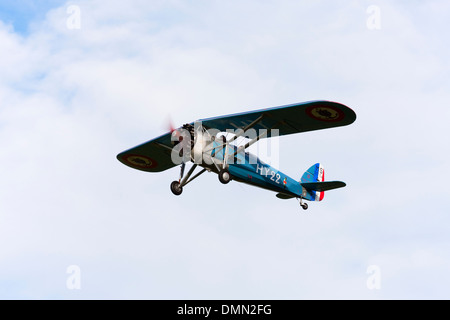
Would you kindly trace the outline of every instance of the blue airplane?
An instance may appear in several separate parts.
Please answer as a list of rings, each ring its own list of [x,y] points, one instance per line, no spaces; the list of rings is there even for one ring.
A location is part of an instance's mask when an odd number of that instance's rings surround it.
[[[312,101],[200,120],[182,126],[156,138],[118,154],[117,159],[124,164],[132,168],[149,172],[159,172],[180,165],[180,178],[172,182],[170,188],[173,194],[180,195],[184,187],[206,171],[216,173],[221,183],[226,184],[233,180],[276,192],[279,199],[298,199],[304,211],[309,207],[304,201],[323,201],[325,191],[345,187],[346,183],[339,181],[325,181],[324,169],[320,163],[314,164],[304,173],[299,182],[274,168],[246,150],[260,139],[349,125],[356,120],[355,112],[343,104],[327,101]],[[237,138],[249,140],[245,145],[237,145]],[[185,165],[190,162],[194,163],[185,176]],[[194,171],[199,166],[204,168],[193,176]]]

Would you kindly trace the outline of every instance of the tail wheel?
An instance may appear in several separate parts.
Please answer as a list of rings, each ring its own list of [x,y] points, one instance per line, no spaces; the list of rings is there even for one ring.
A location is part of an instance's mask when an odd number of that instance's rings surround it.
[[[302,205],[301,203],[301,207],[305,210],[309,209],[308,208],[308,204],[307,203],[303,203]]]
[[[173,181],[170,186],[170,188],[173,194],[178,196],[182,194],[183,189],[179,182],[177,181]]]
[[[230,182],[231,180],[231,176],[228,170],[227,169],[223,169],[219,172],[218,177],[219,175],[219,180],[222,184],[226,184]]]

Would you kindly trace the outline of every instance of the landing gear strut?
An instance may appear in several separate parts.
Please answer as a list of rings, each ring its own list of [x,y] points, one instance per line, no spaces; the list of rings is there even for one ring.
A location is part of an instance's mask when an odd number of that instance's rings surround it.
[[[201,170],[201,171],[196,174],[191,178],[191,176],[198,164],[194,164],[188,172],[186,176],[183,179],[184,173],[185,164],[184,163],[181,165],[180,176],[180,177],[178,181],[174,181],[170,184],[170,188],[173,194],[178,196],[181,195],[182,191],[183,191],[183,187],[206,171],[206,169]]]

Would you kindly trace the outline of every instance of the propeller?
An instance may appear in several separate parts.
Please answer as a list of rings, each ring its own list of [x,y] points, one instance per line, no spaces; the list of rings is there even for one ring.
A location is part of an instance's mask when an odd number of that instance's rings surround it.
[[[173,121],[171,117],[172,116],[168,116],[168,118],[166,122],[167,122],[167,127],[170,132],[172,132],[176,130],[175,125],[174,127]]]
[[[170,115],[167,117],[166,124],[166,130],[168,130],[172,135],[176,139],[172,139],[172,144],[175,144],[181,142],[183,139],[183,137],[181,133],[175,126],[171,116]]]

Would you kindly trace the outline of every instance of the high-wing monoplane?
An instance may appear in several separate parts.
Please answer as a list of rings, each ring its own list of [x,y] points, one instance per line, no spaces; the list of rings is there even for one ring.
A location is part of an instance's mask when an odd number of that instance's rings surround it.
[[[304,173],[299,182],[264,162],[257,156],[247,151],[249,147],[261,139],[349,125],[356,120],[355,112],[343,104],[327,101],[312,101],[241,113],[199,120],[182,126],[156,138],[118,154],[117,159],[124,164],[132,168],[149,172],[160,172],[179,165],[180,169],[179,178],[171,183],[170,188],[173,194],[180,195],[186,185],[207,171],[216,173],[221,183],[226,184],[233,180],[276,192],[279,199],[298,199],[302,208],[306,210],[309,206],[303,201],[322,201],[326,191],[347,186],[343,181],[325,181],[324,169],[320,163],[314,164]],[[246,144],[236,144],[239,138],[245,139]],[[194,163],[185,175],[186,164]],[[198,166],[202,168],[198,173],[193,174]]]

